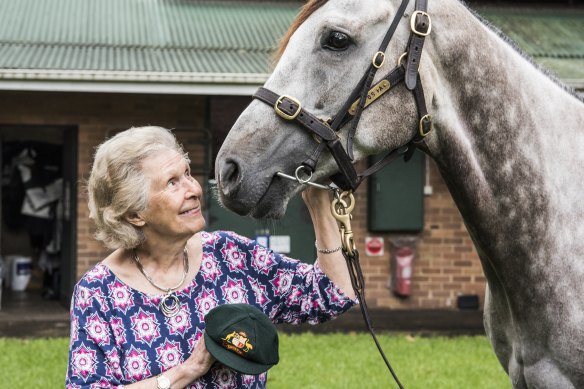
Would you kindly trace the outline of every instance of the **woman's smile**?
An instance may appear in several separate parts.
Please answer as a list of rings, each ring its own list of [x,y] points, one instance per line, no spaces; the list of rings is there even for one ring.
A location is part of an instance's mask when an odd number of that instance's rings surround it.
[[[191,208],[179,213],[179,215],[184,216],[196,216],[200,214],[200,206],[196,206],[198,207]]]

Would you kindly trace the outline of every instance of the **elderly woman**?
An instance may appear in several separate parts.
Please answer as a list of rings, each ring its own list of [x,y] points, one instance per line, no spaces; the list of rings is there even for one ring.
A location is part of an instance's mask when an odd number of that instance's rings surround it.
[[[189,160],[171,132],[159,127],[131,128],[104,142],[97,149],[88,187],[90,216],[95,222],[98,239],[114,251],[85,274],[75,287],[71,309],[71,337],[66,384],[68,388],[249,388],[266,388],[266,374],[246,375],[235,372],[215,361],[206,349],[203,336],[205,314],[219,304],[244,303],[256,306],[275,323],[317,323],[336,317],[352,305],[354,296],[342,255],[336,248],[341,244],[336,222],[330,214],[327,192],[306,190],[303,196],[311,215],[321,255],[313,266],[282,256],[232,232],[206,232],[201,209],[202,188],[190,174]]]

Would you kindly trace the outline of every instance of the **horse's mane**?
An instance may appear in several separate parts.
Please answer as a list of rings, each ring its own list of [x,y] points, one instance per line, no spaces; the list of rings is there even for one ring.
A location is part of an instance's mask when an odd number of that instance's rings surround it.
[[[280,58],[284,51],[288,43],[290,38],[299,27],[311,15],[318,9],[324,5],[328,0],[309,0],[301,9],[296,17],[287,31],[281,39],[277,48],[274,54],[274,63]]]
[[[471,8],[462,0],[461,2],[469,11],[475,17],[483,24],[497,35],[506,43],[522,56],[526,60],[549,78],[560,87],[584,103],[584,96],[579,95],[573,88],[567,85],[547,69],[539,64],[528,54],[521,48],[511,38],[490,22],[484,18],[476,11]]]

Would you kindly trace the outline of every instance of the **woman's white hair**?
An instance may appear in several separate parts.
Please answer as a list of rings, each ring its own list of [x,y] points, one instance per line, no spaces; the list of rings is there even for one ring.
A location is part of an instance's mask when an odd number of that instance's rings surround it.
[[[96,238],[112,249],[123,248],[129,249],[137,247],[144,241],[144,236],[140,228],[136,227],[127,220],[126,216],[138,214],[146,209],[149,199],[150,182],[142,172],[142,163],[144,159],[161,150],[173,150],[183,155],[188,162],[188,157],[170,130],[160,127],[149,126],[131,128],[112,137],[97,147],[91,172],[88,183],[88,204],[90,212],[90,217],[96,225]]]

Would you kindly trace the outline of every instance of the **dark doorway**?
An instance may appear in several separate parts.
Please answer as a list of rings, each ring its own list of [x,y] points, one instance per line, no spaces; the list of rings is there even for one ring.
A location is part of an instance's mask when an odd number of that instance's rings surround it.
[[[13,293],[38,297],[48,300],[61,300],[67,305],[70,299],[75,278],[76,258],[77,128],[72,126],[29,125],[0,125],[0,139],[2,183],[0,195],[1,201],[0,257],[4,268],[4,288]]]

